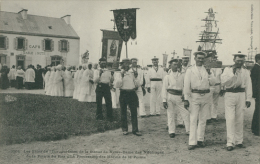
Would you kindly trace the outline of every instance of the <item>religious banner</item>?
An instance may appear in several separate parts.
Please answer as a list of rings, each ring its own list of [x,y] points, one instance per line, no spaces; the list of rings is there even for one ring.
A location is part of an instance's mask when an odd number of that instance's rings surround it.
[[[127,42],[131,36],[132,39],[134,39],[137,37],[136,30],[136,8],[134,9],[126,9],[112,10],[114,14],[114,18],[117,29],[120,36],[123,40],[123,41]]]
[[[114,61],[118,61],[119,63],[121,54],[123,40],[120,37],[117,31],[101,30],[103,32],[102,45],[102,58],[108,59],[107,60],[108,66],[112,66],[112,65]]]
[[[191,61],[191,52],[192,50],[191,49],[187,49],[183,48],[183,56],[188,56],[190,59],[188,64],[190,65]]]
[[[167,68],[166,67],[167,63],[167,59],[168,55],[167,54],[163,54],[163,67]]]

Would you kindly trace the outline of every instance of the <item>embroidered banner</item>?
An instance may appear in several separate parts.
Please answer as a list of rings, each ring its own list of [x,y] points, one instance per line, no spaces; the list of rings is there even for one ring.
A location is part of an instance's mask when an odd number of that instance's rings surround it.
[[[107,60],[108,66],[112,66],[112,65],[114,61],[118,61],[119,63],[121,54],[123,40],[120,37],[117,31],[101,30],[103,32],[102,45],[102,58],[108,59]]]
[[[123,41],[127,42],[131,36],[132,39],[134,39],[137,37],[136,30],[136,9],[121,9],[119,10],[113,10],[114,16],[114,18],[118,32]]]
[[[167,63],[167,59],[168,55],[167,54],[163,54],[163,67],[166,68]]]

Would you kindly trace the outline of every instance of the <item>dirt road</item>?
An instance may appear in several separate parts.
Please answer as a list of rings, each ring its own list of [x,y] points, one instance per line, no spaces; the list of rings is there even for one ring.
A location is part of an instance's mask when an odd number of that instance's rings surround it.
[[[149,164],[184,163],[200,164],[214,163],[219,164],[228,163],[255,164],[260,163],[260,137],[252,135],[250,130],[253,108],[246,109],[244,127],[244,143],[247,148],[239,149],[237,148],[231,152],[225,151],[226,137],[226,128],[224,116],[223,101],[222,97],[219,102],[219,122],[210,124],[206,128],[205,139],[206,147],[197,149],[190,151],[187,149],[188,145],[188,136],[184,134],[185,129],[177,129],[177,134],[175,138],[170,138],[166,129],[166,113],[164,109],[161,116],[145,118],[139,118],[139,126],[143,136],[137,137],[130,133],[129,135],[123,137],[121,130],[110,131],[89,136],[72,137],[66,140],[45,142],[35,142],[28,144],[7,145],[0,148],[0,164],[10,163],[15,164],[25,164],[23,163],[34,164],[38,163],[45,164],[59,164],[114,163],[145,163]]]

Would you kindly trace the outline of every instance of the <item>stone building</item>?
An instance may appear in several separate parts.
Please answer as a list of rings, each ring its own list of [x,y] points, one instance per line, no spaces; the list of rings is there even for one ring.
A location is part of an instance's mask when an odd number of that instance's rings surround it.
[[[39,64],[43,67],[47,65],[56,65],[60,64],[69,65],[79,65],[79,58],[80,38],[72,27],[70,23],[70,15],[59,18],[40,16],[27,14],[28,10],[24,9],[17,13],[0,11],[0,61],[2,65],[5,64],[9,67],[13,65],[17,66],[21,66],[25,69],[30,64],[35,65]]]

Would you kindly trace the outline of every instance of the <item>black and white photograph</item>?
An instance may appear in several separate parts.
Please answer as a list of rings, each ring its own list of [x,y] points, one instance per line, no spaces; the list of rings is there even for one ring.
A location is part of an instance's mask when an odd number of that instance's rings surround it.
[[[0,5],[0,164],[153,164],[260,164],[260,0],[254,0],[126,0],[116,1],[108,0],[1,0]]]

